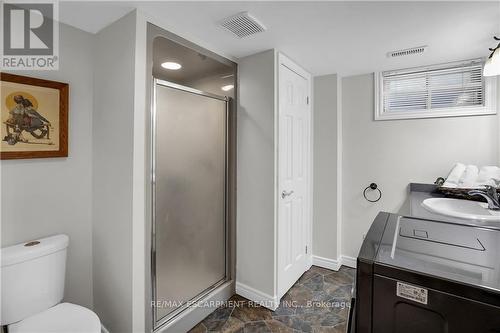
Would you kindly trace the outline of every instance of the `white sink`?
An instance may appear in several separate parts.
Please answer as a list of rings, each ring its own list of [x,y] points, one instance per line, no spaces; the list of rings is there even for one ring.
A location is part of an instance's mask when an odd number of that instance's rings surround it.
[[[495,211],[487,209],[487,203],[472,201],[455,199],[445,198],[429,198],[422,201],[422,206],[431,212],[447,216],[465,219],[500,222],[500,211]]]

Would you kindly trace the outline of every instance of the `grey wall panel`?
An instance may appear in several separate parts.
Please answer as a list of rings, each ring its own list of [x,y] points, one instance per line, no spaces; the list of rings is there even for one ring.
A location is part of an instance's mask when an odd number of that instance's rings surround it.
[[[339,255],[337,251],[337,140],[337,74],[314,77],[314,96],[313,100],[314,106],[313,116],[314,130],[314,175],[313,227],[313,255],[332,260],[337,260]]]

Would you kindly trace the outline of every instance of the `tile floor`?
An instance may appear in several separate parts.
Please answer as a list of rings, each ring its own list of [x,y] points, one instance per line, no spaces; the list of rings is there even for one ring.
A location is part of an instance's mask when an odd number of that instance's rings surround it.
[[[193,328],[189,333],[206,333],[210,332],[239,333],[299,333],[303,332],[320,333],[344,333],[348,314],[354,270],[349,268],[343,267],[337,272],[318,267],[312,266],[285,295],[276,311],[272,311],[254,304],[241,296],[235,295],[227,305],[218,309]]]

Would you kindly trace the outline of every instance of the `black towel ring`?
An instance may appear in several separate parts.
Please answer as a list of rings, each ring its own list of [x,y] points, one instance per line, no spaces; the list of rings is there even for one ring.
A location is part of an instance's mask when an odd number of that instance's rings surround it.
[[[379,189],[377,184],[375,183],[371,183],[369,186],[364,189],[363,194],[364,197],[367,201],[372,202],[378,202],[382,197],[382,193],[380,189]],[[378,198],[374,200],[369,200],[366,194],[367,190],[369,190],[369,189],[373,190],[377,190],[379,194]]]

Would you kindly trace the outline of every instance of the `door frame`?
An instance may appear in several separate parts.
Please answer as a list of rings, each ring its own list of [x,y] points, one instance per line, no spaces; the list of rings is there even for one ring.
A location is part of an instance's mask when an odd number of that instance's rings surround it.
[[[311,74],[288,57],[279,51],[277,55],[275,72],[276,78],[275,93],[276,113],[274,142],[275,141],[275,227],[275,244],[274,248],[275,268],[275,272],[274,289],[277,296],[278,302],[286,292],[280,292],[280,271],[278,267],[279,257],[278,249],[279,245],[279,206],[280,185],[279,182],[279,143],[280,103],[279,86],[281,83],[280,70],[280,66],[285,66],[290,70],[301,76],[308,81],[308,85],[307,94],[309,103],[307,105],[310,116],[309,131],[309,140],[308,155],[306,158],[308,162],[306,194],[308,199],[306,204],[307,210],[306,216],[308,216],[307,225],[308,234],[306,235],[307,243],[306,264],[304,268],[304,272],[308,270],[312,265],[312,235],[313,209],[313,139],[314,135],[313,131],[312,94],[312,79]]]
[[[152,176],[151,172],[152,162],[152,116],[154,104],[154,78],[152,70],[153,64],[153,43],[156,38],[165,38],[175,42],[232,67],[235,78],[235,91],[238,91],[238,64],[232,60],[204,48],[172,33],[148,21],[146,25],[147,32],[146,61],[147,82],[146,87],[146,117],[144,125],[146,134],[146,152],[144,176],[146,180],[145,187],[145,223],[144,228],[145,236],[144,257],[145,261],[144,280],[144,305],[145,331],[163,333],[187,331],[193,327],[215,310],[218,306],[200,307],[190,307],[162,326],[154,329],[153,312],[153,296],[151,275],[152,271],[152,184]],[[227,198],[228,218],[228,245],[227,249],[229,258],[228,281],[203,298],[208,302],[221,302],[226,301],[235,293],[236,259],[236,180],[237,114],[236,110],[238,95],[229,100],[228,129],[228,188]]]

